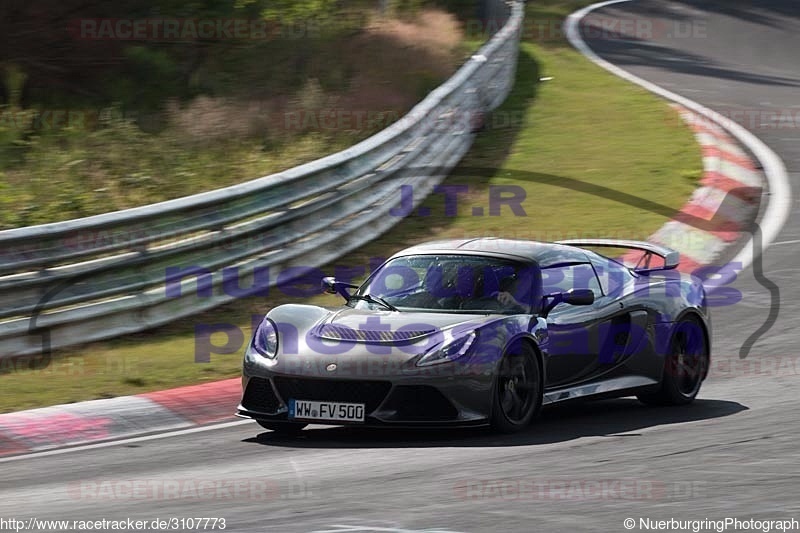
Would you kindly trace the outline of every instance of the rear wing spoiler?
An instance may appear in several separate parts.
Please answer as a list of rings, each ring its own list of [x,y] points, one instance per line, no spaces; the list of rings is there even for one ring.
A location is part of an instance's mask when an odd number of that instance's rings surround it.
[[[645,252],[633,269],[636,273],[644,273],[663,270],[669,270],[674,269],[679,265],[680,257],[679,252],[665,246],[642,241],[609,239],[572,239],[568,240],[556,241],[557,244],[579,247],[599,247],[622,248]],[[651,262],[654,255],[660,257],[663,261],[663,266],[652,266]]]

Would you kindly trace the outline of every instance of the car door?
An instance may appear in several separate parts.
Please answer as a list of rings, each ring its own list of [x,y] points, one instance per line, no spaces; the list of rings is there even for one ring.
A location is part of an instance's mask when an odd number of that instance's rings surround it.
[[[561,303],[551,311],[547,318],[549,342],[546,385],[551,388],[588,381],[609,371],[626,360],[641,340],[639,331],[643,333],[647,318],[645,311],[628,312],[615,295],[606,294],[593,266],[588,260],[584,263],[568,263],[542,269],[543,294],[566,291],[570,289],[591,289],[595,295],[595,302],[588,306],[574,306]]]

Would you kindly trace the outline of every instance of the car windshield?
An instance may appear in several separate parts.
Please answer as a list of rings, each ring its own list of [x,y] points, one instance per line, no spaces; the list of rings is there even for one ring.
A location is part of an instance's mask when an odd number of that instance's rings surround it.
[[[465,312],[515,314],[531,312],[531,291],[534,269],[534,265],[497,258],[473,255],[415,255],[396,258],[388,262],[372,275],[357,291],[356,296],[371,296],[401,310],[417,310],[445,312]],[[382,306],[361,297],[353,301],[354,305],[374,308]]]

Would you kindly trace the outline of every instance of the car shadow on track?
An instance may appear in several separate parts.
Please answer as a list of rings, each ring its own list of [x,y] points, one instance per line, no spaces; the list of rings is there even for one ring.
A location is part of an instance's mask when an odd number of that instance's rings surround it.
[[[545,409],[539,419],[523,432],[510,435],[497,434],[486,428],[454,429],[378,429],[340,426],[327,428],[312,427],[303,431],[298,436],[287,436],[268,431],[243,441],[270,446],[305,448],[397,448],[514,446],[547,444],[564,442],[584,437],[639,436],[638,430],[672,424],[709,420],[729,416],[749,409],[740,403],[723,400],[696,400],[691,406],[673,407],[648,407],[631,398],[571,404]]]

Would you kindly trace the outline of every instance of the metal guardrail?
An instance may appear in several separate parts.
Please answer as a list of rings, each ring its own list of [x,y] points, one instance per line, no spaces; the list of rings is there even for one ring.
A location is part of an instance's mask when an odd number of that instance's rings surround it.
[[[447,81],[393,125],[347,150],[285,171],[226,188],[146,206],[64,222],[0,231],[0,357],[36,354],[63,347],[140,331],[218,306],[238,296],[225,289],[224,268],[236,267],[237,288],[252,287],[259,271],[268,267],[272,286],[281,272],[299,274],[305,269],[323,265],[377,237],[402,219],[388,212],[400,202],[399,186],[411,184],[416,207],[461,159],[473,142],[475,122],[504,101],[514,83],[524,4],[497,1],[508,17],[503,27]],[[178,268],[180,294],[168,294],[167,270]]]

